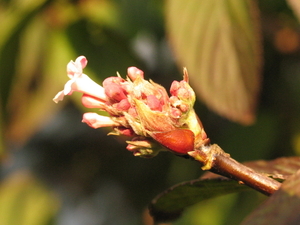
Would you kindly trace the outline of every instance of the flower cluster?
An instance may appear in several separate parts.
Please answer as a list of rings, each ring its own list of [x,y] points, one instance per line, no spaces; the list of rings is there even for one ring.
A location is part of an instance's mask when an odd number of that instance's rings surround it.
[[[175,81],[173,82],[170,89],[170,97],[164,88],[150,80],[150,81],[145,80],[143,71],[135,67],[129,67],[127,71],[127,78],[123,79],[120,75],[106,78],[101,86],[89,78],[83,71],[87,64],[87,60],[84,56],[80,56],[75,61],[71,61],[67,66],[67,72],[70,79],[64,86],[64,90],[58,93],[53,99],[56,103],[64,98],[65,95],[70,95],[75,91],[83,93],[82,98],[82,104],[88,108],[97,108],[102,111],[106,111],[111,116],[105,116],[94,113],[84,113],[82,121],[94,128],[106,127],[110,126],[114,130],[108,134],[129,136],[131,138],[128,142],[127,149],[138,156],[151,157],[155,155],[162,149],[161,146],[177,154],[185,155],[194,150],[195,146],[200,146],[208,143],[208,139],[204,131],[200,121],[194,111],[193,107],[195,100],[195,94],[188,82],[188,75],[186,69],[184,69],[184,78],[181,82]]]

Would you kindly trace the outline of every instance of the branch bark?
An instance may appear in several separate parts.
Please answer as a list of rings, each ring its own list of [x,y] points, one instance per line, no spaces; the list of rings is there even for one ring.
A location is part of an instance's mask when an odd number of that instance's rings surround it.
[[[250,168],[238,162],[232,158],[227,154],[218,146],[218,145],[214,144],[209,146],[205,146],[206,150],[202,153],[200,149],[202,159],[207,157],[205,163],[208,161],[211,166],[210,171],[223,176],[233,179],[246,185],[266,195],[271,195],[279,189],[281,185],[281,183],[269,177],[257,172]],[[209,159],[209,156],[213,156]],[[209,155],[207,154],[209,151]]]

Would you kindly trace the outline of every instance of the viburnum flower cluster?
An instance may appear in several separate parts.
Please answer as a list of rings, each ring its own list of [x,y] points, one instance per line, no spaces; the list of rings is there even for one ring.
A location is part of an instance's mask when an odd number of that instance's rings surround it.
[[[145,80],[143,71],[135,67],[128,67],[126,80],[119,75],[106,78],[101,86],[88,77],[83,71],[87,64],[87,60],[84,56],[80,56],[75,61],[70,61],[67,66],[67,73],[70,80],[65,84],[64,89],[57,94],[53,99],[56,103],[64,98],[65,95],[70,95],[75,91],[83,93],[81,100],[83,105],[88,108],[97,108],[101,111],[106,111],[110,116],[105,116],[90,112],[84,113],[82,121],[86,123],[93,128],[108,127],[112,127],[113,131],[108,134],[123,135],[131,138],[127,142],[127,149],[137,156],[148,157],[155,156],[160,150],[165,149],[169,150],[176,154],[185,155],[192,151],[197,147],[207,144],[209,141],[200,121],[194,111],[193,107],[195,100],[195,94],[188,82],[188,74],[186,69],[184,69],[184,76],[182,81],[173,81],[170,88],[170,97],[164,88],[150,80],[150,81]]]

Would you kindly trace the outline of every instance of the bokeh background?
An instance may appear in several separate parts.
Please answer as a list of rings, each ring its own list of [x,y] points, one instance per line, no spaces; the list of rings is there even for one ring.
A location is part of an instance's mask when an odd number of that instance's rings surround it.
[[[147,212],[147,204],[158,194],[174,184],[197,178],[203,173],[197,163],[164,152],[151,160],[135,157],[125,149],[126,145],[122,138],[107,136],[109,129],[94,130],[81,122],[82,113],[86,111],[80,104],[80,95],[74,94],[58,104],[53,103],[52,99],[67,81],[66,64],[80,55],[85,55],[89,61],[85,73],[100,83],[106,77],[115,75],[117,71],[124,77],[128,66],[136,66],[144,71],[145,75],[168,89],[172,81],[181,79],[182,66],[178,59],[181,52],[175,51],[171,43],[176,38],[169,30],[166,19],[169,5],[177,0],[162,1],[158,0],[0,0],[0,139],[1,156],[0,187],[0,225],[124,225],[153,224]],[[212,142],[218,144],[238,161],[248,161],[300,154],[300,27],[297,18],[297,1],[271,0],[254,1],[257,6],[257,35],[260,36],[262,65],[261,74],[255,74],[260,83],[260,93],[256,99],[255,122],[246,126],[222,116],[205,104],[211,100],[199,96],[195,107]],[[226,225],[239,224],[265,197],[253,191],[230,195],[206,201],[189,208],[175,225]],[[201,0],[217,5],[228,0],[218,1]],[[199,88],[195,77],[191,85]],[[233,81],[236,86],[240,85],[239,81]]]

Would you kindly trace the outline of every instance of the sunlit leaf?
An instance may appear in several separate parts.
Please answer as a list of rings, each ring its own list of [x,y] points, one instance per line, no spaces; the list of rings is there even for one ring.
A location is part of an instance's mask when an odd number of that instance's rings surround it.
[[[25,0],[21,1],[17,1],[10,4],[4,4],[2,5],[6,7],[2,7],[0,13],[1,26],[0,45],[0,49],[5,45],[9,38],[19,29],[23,27],[28,21],[30,19],[43,7],[50,1],[48,0]]]
[[[17,74],[14,80],[7,108],[9,115],[9,123],[7,124],[6,135],[8,139],[21,143],[33,134],[40,126],[44,125],[48,118],[60,108],[52,102],[52,98],[57,92],[61,90],[66,80],[66,64],[72,59],[73,55],[64,33],[65,32],[47,30],[45,22],[37,17],[22,35],[22,40],[18,56]]]
[[[215,179],[211,179],[195,180],[187,182],[182,183],[178,185],[174,186],[155,198],[149,207],[151,215],[153,216],[154,220],[158,222],[171,221],[177,219],[181,214],[185,208],[192,205],[204,200],[215,197],[231,193],[235,193],[240,191],[249,190],[248,186],[242,185],[235,181],[222,178]]]
[[[90,47],[91,38],[86,31],[93,33],[88,29],[89,23],[85,21],[83,29],[75,25],[78,20],[83,21],[82,16],[78,11],[86,9],[89,5],[84,3],[77,5],[70,3],[57,4],[54,2],[48,6],[46,10],[42,10],[50,0],[37,0],[39,1],[26,0],[27,4],[22,4],[10,13],[10,4],[6,10],[9,17],[5,19],[6,23],[0,35],[0,57],[3,63],[0,67],[5,73],[0,75],[0,89],[4,112],[3,116],[5,119],[5,135],[7,139],[15,143],[22,144],[42,126],[46,123],[50,116],[60,109],[64,104],[57,105],[53,103],[52,99],[58,91],[62,90],[65,83],[68,79],[66,75],[66,65],[72,58],[74,61],[78,54],[86,53],[75,48],[66,33],[68,27],[72,27],[77,30],[76,36],[71,38],[80,40],[79,46],[83,49]],[[109,16],[111,22],[115,14],[110,13],[96,19],[86,11],[85,16],[95,19],[99,24],[103,20]],[[116,56],[114,56],[110,68],[114,68],[115,61],[125,63],[124,56],[121,60],[120,51],[111,51],[116,52]],[[109,4],[95,5],[99,8],[104,6],[112,11],[114,6]],[[108,58],[107,49],[101,52],[103,58]],[[91,49],[92,55],[99,51],[94,46]],[[96,59],[98,67],[100,59]],[[80,36],[84,38],[88,36],[84,41]],[[89,63],[89,67],[94,64]],[[108,65],[103,62],[102,65]],[[126,65],[132,65],[131,62]],[[112,74],[116,72],[115,68]]]
[[[290,6],[293,10],[295,14],[298,18],[299,22],[300,20],[300,1],[298,0],[287,0],[287,2],[288,2]]]
[[[15,63],[18,50],[18,46],[20,39],[20,33],[25,29],[27,25],[34,16],[48,4],[50,0],[26,0],[24,1],[14,2],[10,4],[4,4],[0,9],[1,32],[0,33],[0,62],[1,60],[0,69],[1,73],[0,80],[0,92],[1,102],[4,106],[6,104],[7,98],[9,91],[10,86],[13,79]]]
[[[2,133],[6,138],[6,126],[9,122],[8,118],[12,115],[6,111],[7,107],[8,99],[12,91],[11,90],[12,85],[16,78],[15,76],[19,71],[16,70],[18,61],[20,43],[22,38],[22,34],[27,27],[35,16],[46,7],[50,0],[26,0],[24,1],[15,1],[11,2],[11,1],[6,4],[1,5],[0,14],[1,25],[0,40],[0,75],[0,93],[1,101],[0,99],[1,120],[1,127]],[[30,66],[35,66],[34,64]]]
[[[223,116],[243,124],[249,124],[253,123],[255,116],[256,101],[260,85],[261,50],[258,25],[256,16],[257,8],[254,1],[246,0],[221,0],[200,1],[196,0],[186,1],[168,0],[166,6],[166,12],[167,32],[173,49],[180,66],[184,66],[188,69],[191,79],[192,85],[201,98],[209,107]]]
[[[259,207],[241,224],[246,225],[270,225],[268,224],[277,225],[298,225],[300,222],[300,213],[299,215],[300,207],[300,169],[297,173],[286,180],[278,191]]]

